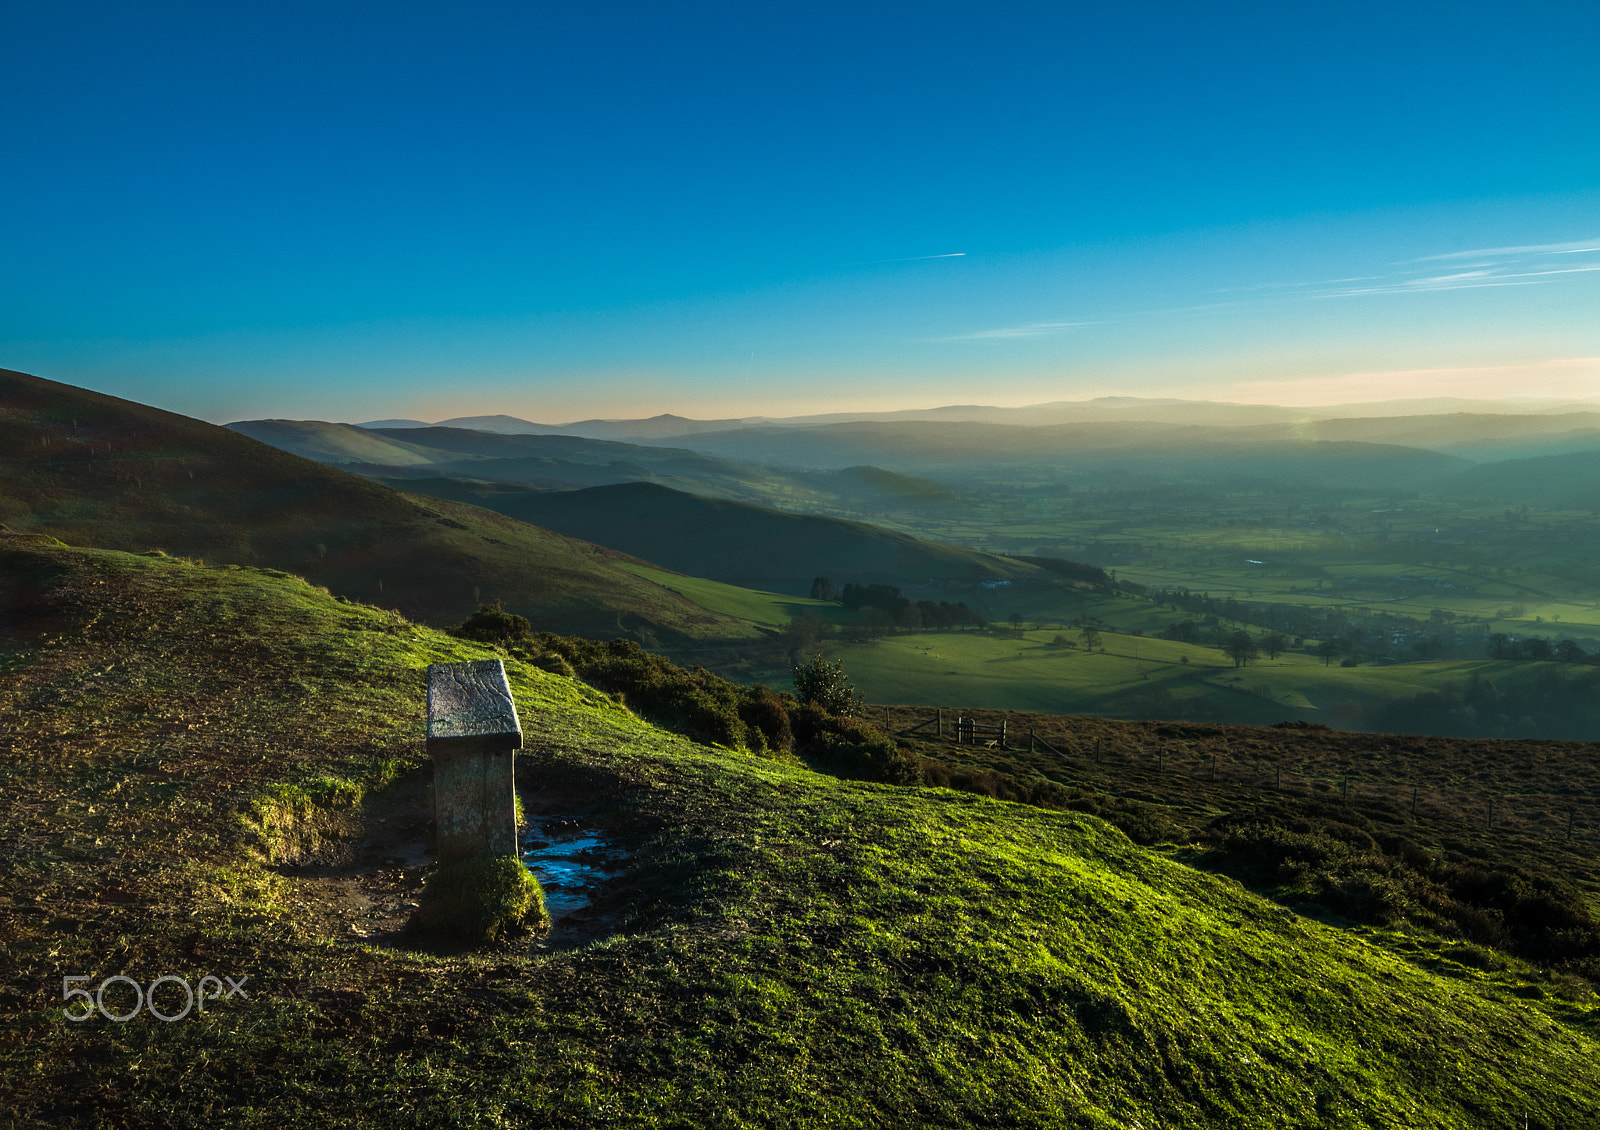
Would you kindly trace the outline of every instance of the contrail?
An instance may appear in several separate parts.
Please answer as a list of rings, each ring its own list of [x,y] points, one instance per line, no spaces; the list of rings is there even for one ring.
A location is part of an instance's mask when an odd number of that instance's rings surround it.
[[[963,257],[968,253],[962,252],[949,253],[878,260],[868,262],[877,263],[899,262],[925,260],[954,257]]]

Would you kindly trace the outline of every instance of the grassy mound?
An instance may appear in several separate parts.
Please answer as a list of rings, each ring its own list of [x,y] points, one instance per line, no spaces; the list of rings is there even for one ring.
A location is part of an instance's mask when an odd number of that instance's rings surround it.
[[[437,868],[429,876],[420,904],[409,923],[409,928],[419,933],[471,940],[493,940],[499,936],[550,925],[540,884],[516,856],[505,855],[466,860]]]
[[[608,929],[595,941],[505,940],[466,954],[378,946],[304,912],[281,858],[314,856],[343,820],[359,821],[398,772],[419,764],[425,664],[486,656],[486,649],[332,597],[290,577],[6,538],[0,553],[0,595],[10,628],[0,644],[2,782],[0,1066],[13,1119],[67,1125],[394,1125],[443,1126],[596,1126],[1571,1127],[1600,1107],[1596,1041],[1582,1031],[1593,1000],[1558,1006],[1508,976],[1456,962],[1446,976],[1255,897],[1235,883],[1138,847],[1100,820],[941,790],[844,781],[744,751],[710,748],[653,727],[588,685],[512,658],[506,664],[527,737],[517,770],[523,791],[601,831],[630,855],[596,901]],[[177,1022],[65,1018],[61,978],[127,976],[146,986],[166,974],[247,978],[246,991]]]

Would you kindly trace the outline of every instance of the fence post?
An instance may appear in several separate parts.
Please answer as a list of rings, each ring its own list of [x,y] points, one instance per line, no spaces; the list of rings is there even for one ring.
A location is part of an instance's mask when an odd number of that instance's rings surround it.
[[[942,708],[937,708],[936,737],[943,738],[943,713]]]

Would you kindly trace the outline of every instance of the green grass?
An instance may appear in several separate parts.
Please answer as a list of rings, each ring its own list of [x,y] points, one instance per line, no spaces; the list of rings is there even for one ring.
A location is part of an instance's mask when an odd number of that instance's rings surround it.
[[[620,568],[663,587],[709,610],[764,626],[781,627],[807,612],[836,621],[844,621],[847,612],[838,604],[833,602],[759,591],[696,577],[691,577],[639,564],[622,564]]]
[[[1600,1106],[1595,1041],[1467,966],[1434,974],[1360,937],[1299,918],[1222,879],[1137,847],[1101,821],[945,791],[847,783],[790,765],[698,746],[649,726],[589,687],[512,660],[506,663],[529,743],[518,762],[525,788],[600,828],[632,854],[603,899],[609,932],[577,948],[541,950],[529,939],[458,953],[379,948],[304,913],[264,849],[254,803],[288,786],[319,800],[302,820],[333,841],[368,819],[396,773],[418,763],[423,666],[493,653],[273,574],[5,540],[4,592],[25,594],[31,617],[10,640],[0,706],[13,725],[1,753],[9,866],[0,874],[6,953],[0,1059],[12,1118],[68,1125],[292,1125],[593,1126],[1569,1127]],[[71,1023],[61,1016],[60,977],[212,972],[251,975],[251,995],[183,1022]],[[1122,662],[1077,654],[1064,663]]]

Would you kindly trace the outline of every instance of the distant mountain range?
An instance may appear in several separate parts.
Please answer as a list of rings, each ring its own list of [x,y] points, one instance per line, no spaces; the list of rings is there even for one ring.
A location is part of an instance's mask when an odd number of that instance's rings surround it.
[[[1586,413],[1600,420],[1600,402],[1580,400],[1478,400],[1462,398],[1431,398],[1310,407],[1296,407],[1162,398],[1105,397],[1082,401],[1057,401],[1021,407],[963,405],[876,412],[848,412],[782,417],[760,416],[699,421],[667,413],[645,419],[587,420],[551,425],[505,415],[458,417],[433,424],[403,419],[371,421],[353,426],[374,429],[451,427],[510,434],[559,434],[627,441],[655,441],[746,429],[818,427],[838,424],[901,422],[987,423],[1042,426],[1082,423],[1138,422],[1232,427],[1342,420],[1373,420],[1396,417],[1434,417],[1467,414],[1492,417],[1555,416]]]
[[[501,434],[570,435],[601,439],[630,440],[634,439],[657,440],[708,432],[735,429],[761,420],[730,419],[701,421],[667,414],[646,419],[613,421],[587,420],[559,425],[542,424],[507,415],[497,415],[453,418],[433,424],[412,420],[388,420],[372,421],[352,426],[377,430],[398,429],[445,428],[467,429]]]
[[[1016,411],[966,407],[894,415],[913,418],[780,425],[771,421],[633,443],[574,435],[436,426],[382,428],[300,421],[245,421],[230,427],[300,454],[376,475],[481,479],[556,490],[638,481],[769,506],[875,518],[874,508],[949,501],[984,478],[991,484],[1033,468],[1071,475],[1153,475],[1162,479],[1278,481],[1363,489],[1488,488],[1494,475],[1454,478],[1474,465],[1600,451],[1600,411],[1575,402],[1549,412],[1399,414],[1260,422],[1260,416],[1300,411],[1266,407],[1135,400],[1130,398],[1050,407],[1101,412],[1105,419],[1072,423],[1013,423],[933,417]],[[608,425],[615,430],[725,425],[727,421],[690,421],[671,416]],[[1415,408],[1455,407],[1457,402],[1408,402]],[[507,417],[484,418],[505,429],[518,426]],[[1196,422],[1207,415],[1233,423]]]
[[[728,460],[678,447],[664,447],[548,434],[491,432],[440,426],[382,429],[315,421],[256,420],[229,424],[229,428],[299,455],[367,473],[395,477],[467,477],[554,490],[646,481],[686,491],[768,505],[816,509],[890,500],[900,505],[936,504],[952,500],[956,493],[943,484],[870,466],[855,466],[828,472],[787,472],[745,461]]]

